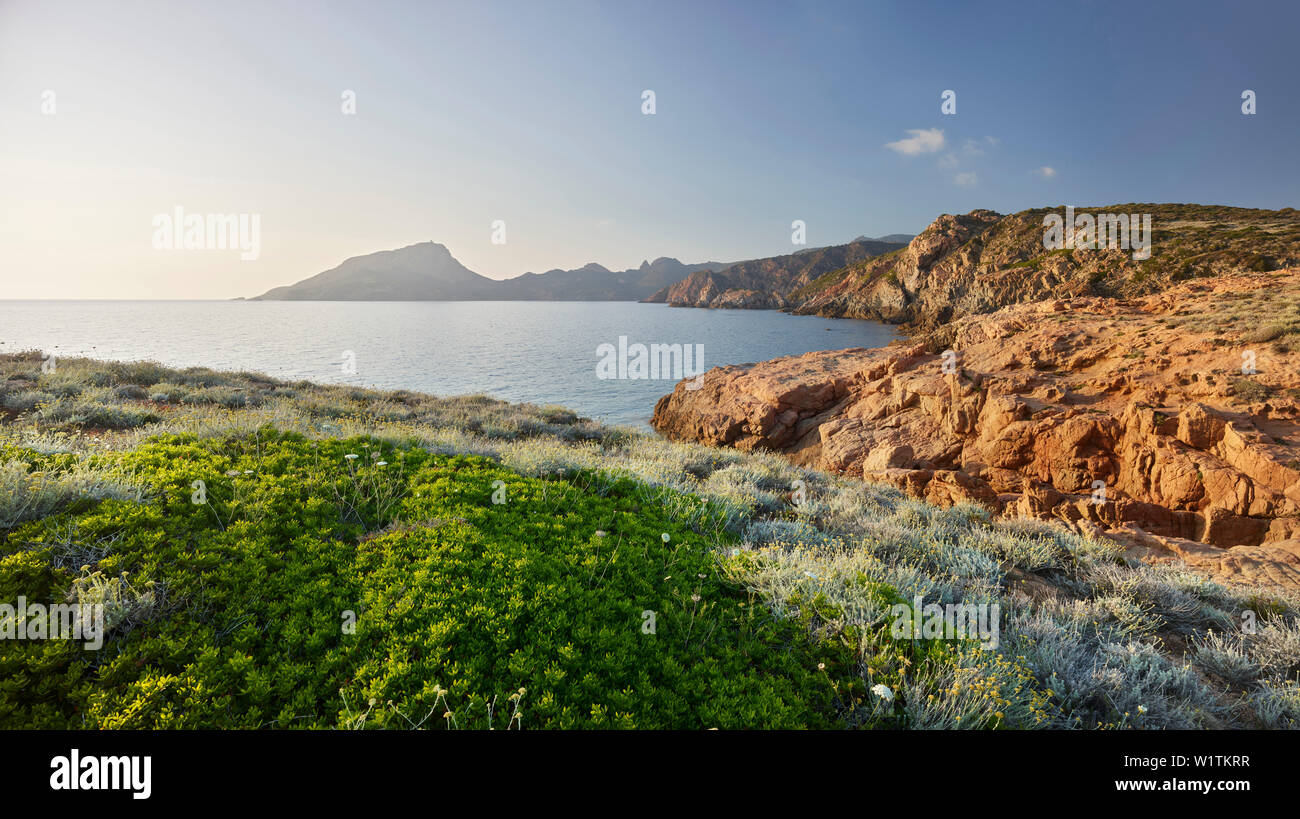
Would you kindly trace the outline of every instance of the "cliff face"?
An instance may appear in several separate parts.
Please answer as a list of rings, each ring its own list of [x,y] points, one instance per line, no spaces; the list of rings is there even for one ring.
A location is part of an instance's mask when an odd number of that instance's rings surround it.
[[[710,370],[698,391],[679,386],[656,405],[652,426],[671,439],[784,452],[798,463],[896,486],[933,502],[975,501],[1002,515],[1060,518],[1081,532],[1105,532],[1148,560],[1180,559],[1222,580],[1300,589],[1300,352],[1300,295],[1300,269],[1179,283],[1159,294],[1133,298],[1095,297],[1055,298],[954,321],[938,332],[876,350],[843,350]],[[935,284],[925,257],[951,258],[943,242],[914,241],[896,270],[915,273],[911,282]],[[978,231],[989,215],[958,216],[945,230],[960,244],[961,231]],[[1243,365],[1253,362],[1256,373],[1243,375]]]
[[[1044,248],[1044,218],[1050,214],[1064,215],[1064,208],[1030,210],[1006,216],[982,209],[962,216],[943,215],[900,251],[846,266],[788,296],[786,306],[795,313],[883,320],[929,331],[952,319],[1051,297],[1136,296],[1157,292],[1192,278],[1262,271],[1300,264],[1300,212],[1290,208],[1278,211],[1179,204],[1133,204],[1075,210],[1094,217],[1149,214],[1150,258],[1134,259],[1134,249]],[[1080,228],[1073,237],[1077,246],[1088,236]]]
[[[740,262],[717,271],[697,272],[651,296],[647,301],[694,307],[769,309],[780,309],[794,305],[788,294],[809,284],[821,276],[904,246],[898,243],[863,239],[848,244],[814,249],[788,255]]]

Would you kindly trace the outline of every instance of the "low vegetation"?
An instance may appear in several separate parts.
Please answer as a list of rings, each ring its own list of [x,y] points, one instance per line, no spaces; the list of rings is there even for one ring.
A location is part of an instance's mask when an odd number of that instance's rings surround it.
[[[798,468],[775,456],[674,444],[633,431],[601,427],[562,409],[508,404],[481,396],[446,399],[149,364],[68,360],[44,374],[39,354],[0,355],[0,600],[102,603],[107,639],[98,652],[68,640],[0,640],[0,726],[43,728],[263,727],[402,728],[1063,728],[1296,727],[1300,720],[1300,627],[1296,601],[1216,585],[1189,571],[1131,563],[1116,547],[1043,523],[991,521],[979,507],[936,508],[889,489]],[[920,598],[926,603],[997,605],[997,647],[958,634],[898,640],[891,608]]]

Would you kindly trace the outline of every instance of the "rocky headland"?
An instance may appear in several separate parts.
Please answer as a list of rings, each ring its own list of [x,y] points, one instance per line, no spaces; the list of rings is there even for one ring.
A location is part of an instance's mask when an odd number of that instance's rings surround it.
[[[707,371],[700,390],[680,384],[655,407],[652,425],[669,439],[784,453],[796,463],[894,486],[936,503],[977,502],[999,515],[1059,519],[1077,531],[1116,539],[1149,561],[1179,560],[1224,582],[1300,590],[1300,267],[1266,272],[1243,271],[1181,281],[1167,273],[1163,290],[1143,295],[1094,295],[1087,286],[1115,273],[1102,258],[1084,259],[1084,275],[1063,283],[1056,268],[1017,266],[1026,303],[998,306],[1004,277],[980,273],[964,231],[1001,221],[988,211],[943,218],[897,255],[889,269],[906,273],[891,281],[880,272],[880,259],[864,263],[884,284],[850,297],[850,288],[825,288],[819,304],[882,305],[885,286],[900,286],[893,318],[911,321],[912,337],[883,348],[823,352]],[[966,256],[966,269],[951,259],[954,253]],[[864,275],[849,270],[841,282]]]

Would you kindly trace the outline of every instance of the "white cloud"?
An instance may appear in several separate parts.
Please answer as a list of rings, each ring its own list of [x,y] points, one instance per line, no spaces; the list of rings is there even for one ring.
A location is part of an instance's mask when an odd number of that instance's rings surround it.
[[[1042,166],[1032,172],[1044,179],[1051,179],[1057,177],[1057,170],[1050,166]]]
[[[938,167],[941,169],[949,169],[956,168],[958,164],[958,157],[950,152],[941,157],[938,162]]]
[[[940,129],[912,129],[907,131],[909,137],[895,142],[887,143],[885,147],[904,155],[912,156],[927,153],[934,153],[942,149],[945,144],[944,131]]]
[[[962,187],[974,187],[978,181],[975,172],[963,172],[956,174],[953,180],[955,185]]]
[[[994,147],[1000,145],[1000,140],[992,136],[986,136],[982,139],[966,138],[963,142],[962,151],[965,155],[972,156],[976,156],[983,155],[985,146]]]

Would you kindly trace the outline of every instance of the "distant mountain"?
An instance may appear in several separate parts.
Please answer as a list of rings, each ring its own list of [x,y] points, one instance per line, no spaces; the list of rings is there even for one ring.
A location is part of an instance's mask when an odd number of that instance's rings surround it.
[[[853,240],[854,242],[871,241],[901,244],[907,244],[916,236],[912,234],[905,234],[898,233],[874,238],[864,236],[860,236]]]
[[[710,262],[687,264],[665,256],[618,273],[593,262],[575,270],[554,269],[540,274],[530,272],[508,280],[494,280],[472,272],[453,257],[445,246],[429,241],[398,249],[349,258],[336,267],[291,285],[274,288],[255,298],[261,300],[388,300],[399,301],[424,300],[641,300],[697,271],[726,268],[728,263]]]
[[[698,271],[657,292],[646,300],[678,306],[765,309],[787,308],[797,303],[791,294],[807,287],[821,277],[855,263],[903,248],[906,243],[859,239],[847,244],[804,250],[786,255],[740,262],[717,271]]]
[[[384,301],[489,299],[496,282],[471,271],[454,258],[445,246],[431,241],[350,258],[336,267],[291,285],[275,288],[255,298],[261,300],[363,300]]]
[[[638,267],[619,272],[613,272],[598,264],[591,263],[575,270],[554,269],[541,274],[530,273],[498,282],[497,299],[552,300],[641,300],[697,271],[725,268],[727,263],[712,262],[684,264],[674,258],[660,257],[651,262],[644,262]]]

